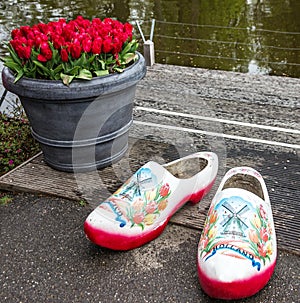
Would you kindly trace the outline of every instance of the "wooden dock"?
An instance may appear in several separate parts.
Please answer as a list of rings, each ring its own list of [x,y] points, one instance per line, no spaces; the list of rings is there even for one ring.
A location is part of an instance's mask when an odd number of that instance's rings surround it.
[[[127,154],[120,162],[99,171],[77,174],[58,172],[45,165],[41,153],[9,173],[0,178],[0,189],[5,190],[34,192],[76,200],[86,199],[92,208],[114,191],[143,164],[149,160],[153,160],[164,163],[199,150],[209,150],[218,153],[220,165],[217,182],[207,197],[197,206],[186,205],[172,217],[172,222],[197,229],[202,229],[209,204],[222,177],[228,169],[237,166],[250,166],[261,172],[267,184],[273,209],[279,248],[300,254],[300,237],[298,232],[300,219],[300,109],[300,79],[252,75],[219,71],[156,64],[148,70],[146,77],[139,83],[136,95],[134,114],[134,122],[130,134],[130,144]]]

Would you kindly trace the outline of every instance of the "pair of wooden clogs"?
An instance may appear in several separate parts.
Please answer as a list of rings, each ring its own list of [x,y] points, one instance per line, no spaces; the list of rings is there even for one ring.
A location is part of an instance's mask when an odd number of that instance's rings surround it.
[[[197,260],[200,285],[208,295],[215,298],[230,299],[236,299],[250,296],[256,293],[266,285],[274,270],[277,252],[275,231],[269,197],[265,183],[261,175],[254,169],[247,167],[240,167],[229,170],[224,177],[210,206],[209,210],[199,243]],[[151,161],[143,166],[111,196],[100,204],[87,218],[84,225],[85,234],[95,244],[115,250],[129,250],[140,246],[152,240],[161,234],[173,214],[187,202],[198,203],[211,188],[216,178],[218,169],[218,160],[217,155],[211,152],[199,152],[163,165]]]

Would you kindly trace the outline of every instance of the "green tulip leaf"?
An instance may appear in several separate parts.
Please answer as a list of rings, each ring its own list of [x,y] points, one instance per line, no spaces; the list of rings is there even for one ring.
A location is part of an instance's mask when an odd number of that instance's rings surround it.
[[[127,53],[129,54],[125,54],[122,58],[125,62],[125,64],[127,64],[136,58],[136,54],[134,53]]]
[[[69,86],[69,85],[75,77],[76,76],[67,75],[62,73],[61,72],[60,77],[65,85]]]
[[[114,70],[120,73],[121,73],[125,70],[123,68],[117,67],[115,68],[114,69]]]
[[[77,78],[87,80],[91,80],[93,76],[92,77],[92,73],[89,70],[85,69],[81,69],[78,76],[75,77]]]
[[[110,74],[109,73],[109,71],[107,70],[98,70],[94,72],[96,75],[97,76],[102,76]]]
[[[41,62],[34,60],[33,59],[33,63],[38,67],[42,69],[45,74],[50,76],[50,72],[48,68],[44,66]]]
[[[20,70],[17,75],[14,82],[15,84],[21,77],[22,79],[22,77],[24,74],[23,70]]]

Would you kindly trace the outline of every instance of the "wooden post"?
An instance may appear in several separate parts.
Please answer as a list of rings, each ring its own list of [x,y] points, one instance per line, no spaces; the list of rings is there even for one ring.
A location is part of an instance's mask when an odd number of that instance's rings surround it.
[[[146,66],[152,66],[155,62],[154,45],[154,43],[152,41],[148,40],[146,41],[145,42],[143,47],[144,51],[144,55],[146,63]]]

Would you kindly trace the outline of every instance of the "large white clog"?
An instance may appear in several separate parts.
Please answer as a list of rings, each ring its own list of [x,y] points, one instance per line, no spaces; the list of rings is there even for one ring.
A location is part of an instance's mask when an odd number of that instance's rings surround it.
[[[87,218],[84,224],[84,230],[88,238],[94,243],[101,246],[116,250],[127,250],[138,247],[152,240],[161,234],[172,215],[187,202],[197,203],[211,188],[215,180],[218,168],[218,160],[217,155],[211,152],[199,152],[163,165],[150,161],[143,166],[111,196],[100,204]]]
[[[223,179],[211,204],[201,237],[198,249],[198,271],[201,288],[211,297],[222,299],[238,299],[254,295],[267,284],[275,268],[277,253],[276,238],[271,207],[266,186],[262,176],[254,169],[247,167],[240,167],[229,170]]]

